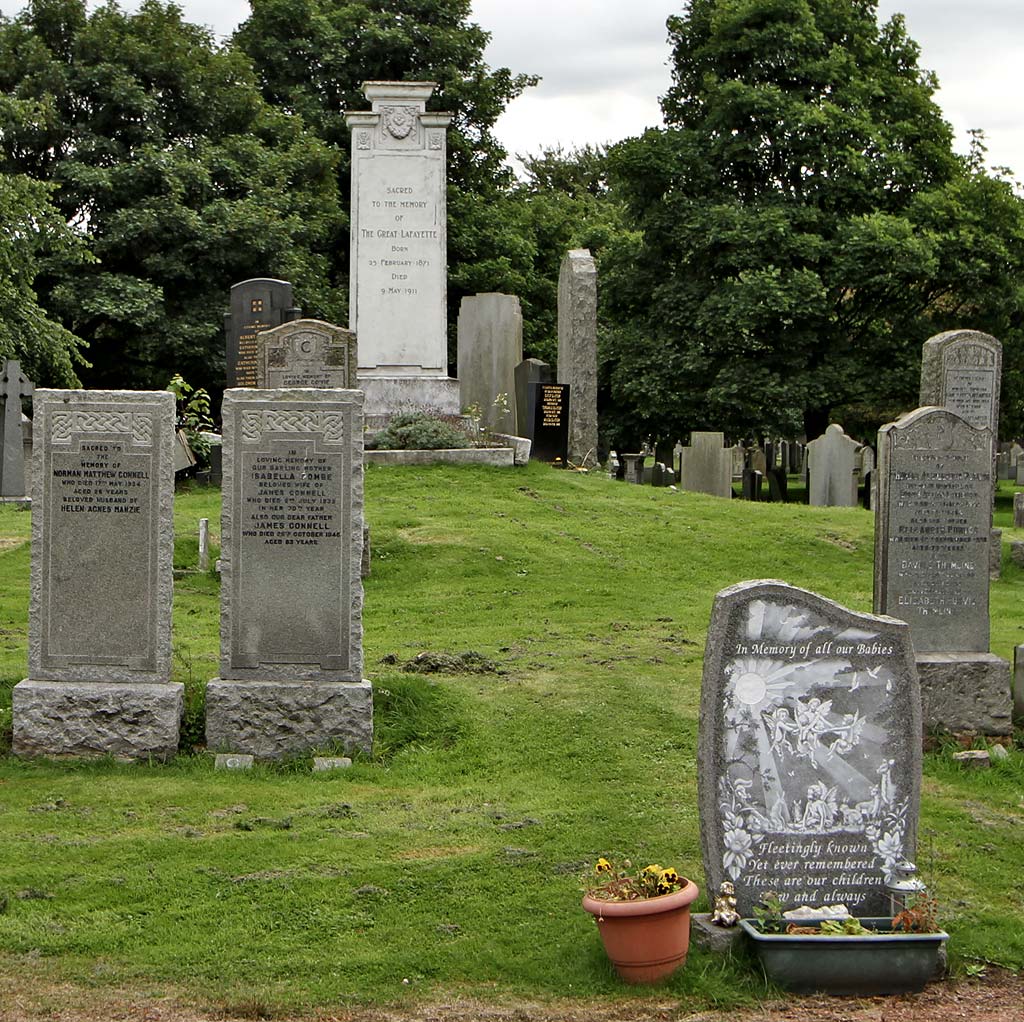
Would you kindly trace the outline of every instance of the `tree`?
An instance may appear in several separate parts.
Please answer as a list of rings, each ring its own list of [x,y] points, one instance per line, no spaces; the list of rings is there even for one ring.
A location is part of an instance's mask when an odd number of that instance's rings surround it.
[[[512,183],[505,152],[493,133],[494,124],[509,102],[539,79],[504,68],[490,69],[482,57],[489,35],[470,20],[470,0],[259,0],[251,0],[252,14],[236,32],[235,41],[252,59],[260,75],[264,98],[275,106],[299,113],[339,154],[339,183],[343,195],[348,196],[349,138],[343,113],[368,108],[360,86],[367,80],[424,80],[438,83],[427,109],[451,112],[454,118],[448,132],[448,203],[449,321],[453,332],[460,298],[477,290],[496,291],[515,279],[510,267],[522,258],[522,241],[495,212]],[[332,254],[334,275],[340,280],[347,275],[347,244],[341,244]]]
[[[10,358],[18,359],[28,376],[40,385],[69,387],[78,384],[75,365],[87,365],[81,354],[82,341],[49,316],[38,304],[33,284],[42,267],[76,266],[87,260],[87,251],[50,201],[51,188],[22,175],[0,174],[0,221],[5,226],[0,235],[0,362]]]
[[[608,298],[615,327],[606,351],[607,385],[613,405],[607,417],[612,438],[620,442],[652,432],[666,440],[694,428],[725,429],[736,437],[767,429],[817,436],[836,406],[867,403],[886,412],[915,406],[920,345],[934,331],[987,316],[970,302],[1021,308],[1010,279],[1022,265],[1018,200],[952,152],[952,132],[934,102],[935,76],[918,68],[918,52],[898,15],[880,28],[874,0],[691,0],[685,12],[668,20],[675,82],[662,101],[666,127],[614,146],[609,157],[615,187],[643,235],[632,270],[622,273]],[[946,215],[956,210],[975,212],[997,199],[1004,213],[999,243],[975,249]]]
[[[206,29],[184,23],[175,4],[146,0],[136,14],[125,14],[112,1],[88,14],[84,0],[35,0],[15,20],[0,19],[0,171],[26,174],[57,184],[54,201],[96,258],[90,265],[54,267],[38,280],[43,305],[89,343],[93,369],[83,376],[91,386],[163,386],[176,371],[207,388],[220,385],[224,375],[223,317],[231,284],[246,277],[276,275],[290,279],[308,310],[338,318],[344,305],[330,278],[327,255],[344,226],[337,194],[335,153],[309,132],[298,116],[275,110],[262,99],[248,59],[240,52],[216,47]]]

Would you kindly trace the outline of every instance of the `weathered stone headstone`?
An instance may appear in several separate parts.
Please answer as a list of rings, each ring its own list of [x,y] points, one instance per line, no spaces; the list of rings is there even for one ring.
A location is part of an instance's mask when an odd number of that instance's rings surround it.
[[[747,467],[764,475],[767,471],[767,460],[764,450],[758,445],[756,445],[748,451],[747,462]]]
[[[1024,458],[1021,458],[1016,466],[1015,481],[1018,485],[1024,484]]]
[[[535,358],[529,358],[520,362],[515,368],[514,372],[517,418],[517,430],[519,435],[531,439],[534,420],[534,406],[532,402],[536,394],[533,384],[554,382],[552,369],[549,364]]]
[[[316,388],[321,389],[356,389],[358,385],[356,338],[351,331],[315,319],[299,319],[262,332],[257,337],[257,386],[262,389]]]
[[[845,903],[855,915],[885,915],[890,911],[885,881],[901,858],[914,858],[920,793],[922,729],[919,691],[908,625],[892,618],[858,614],[813,593],[771,580],[739,583],[716,595],[704,660],[698,749],[698,788],[704,868],[710,891],[726,880],[734,883],[740,914],[748,917],[764,891],[776,890],[787,907]]]
[[[358,391],[228,390],[223,403],[224,470],[221,573],[221,674],[206,687],[206,741],[211,750],[255,755],[257,759],[279,759],[336,743],[368,751],[372,741],[372,687],[362,677],[363,440],[362,394]]]
[[[1002,345],[996,338],[982,332],[970,330],[953,330],[935,336],[926,341],[922,350],[920,405],[946,407],[976,428],[989,428],[994,439],[998,437],[1002,358]]]
[[[875,539],[874,608],[909,623],[917,655],[926,727],[1005,733],[1010,725],[1008,664],[989,653],[989,587],[992,436],[989,428],[977,429],[945,408],[920,408],[879,430],[878,475]]]
[[[841,425],[832,422],[827,428],[825,434],[807,445],[807,467],[809,479],[809,504],[813,506],[858,506],[858,486],[859,444],[845,434]]]
[[[704,493],[729,499],[732,495],[732,451],[724,447],[724,434],[720,432],[692,432],[691,437],[691,446],[680,449],[680,486],[684,491]]]
[[[1008,480],[1012,478],[1009,452],[998,452],[996,456],[996,475],[998,480]]]
[[[71,391],[39,389],[34,398],[34,491],[28,676],[13,691],[13,752],[22,756],[73,757],[108,754],[120,759],[168,758],[177,751],[184,686],[170,682],[173,527],[173,458],[175,398],[167,392]]]
[[[761,501],[762,485],[764,476],[762,472],[752,468],[744,469],[742,480],[742,492],[744,500]]]
[[[518,434],[518,424],[515,388],[515,369],[522,361],[522,314],[518,297],[499,293],[487,293],[464,297],[461,302],[457,327],[458,359],[458,375],[462,410],[474,405],[480,408],[482,424],[487,428],[502,433]]]
[[[360,384],[366,395],[366,415],[387,414],[411,407],[430,409],[447,415],[460,413],[458,381],[448,378],[446,289],[447,285],[446,134],[451,114],[425,112],[425,105],[436,85],[431,82],[364,82],[362,91],[371,104],[371,111],[347,113],[346,122],[351,130],[351,201],[349,295],[350,329],[358,335]]]
[[[22,421],[22,399],[31,397],[34,389],[33,384],[21,370],[19,361],[7,359],[0,374],[0,412],[3,418],[3,435],[0,453],[0,498],[24,498],[28,493],[25,466],[25,449]]]
[[[597,270],[588,249],[568,251],[561,263],[558,290],[558,353],[557,382],[570,385],[572,397],[569,422],[569,460],[577,466],[593,467],[597,461]]]
[[[730,448],[731,460],[731,473],[733,481],[741,480],[746,463],[746,450],[742,444],[737,443]]]
[[[788,502],[788,479],[785,471],[780,465],[769,469],[766,477],[769,485],[769,501],[783,503]]]
[[[624,479],[629,483],[639,485],[643,483],[645,454],[641,453],[622,453],[620,458],[624,466]]]
[[[1010,462],[1015,470],[1021,459],[1021,455],[1024,454],[1024,448],[1018,443],[1015,440],[1010,447]]]
[[[1014,528],[1024,528],[1024,492],[1014,492],[1013,509],[1013,524]]]
[[[568,459],[569,432],[572,399],[569,387],[564,384],[533,384],[534,394],[530,401],[534,416],[532,425],[533,441],[530,454],[531,459],[553,463],[557,462],[564,468]]]
[[[301,310],[293,306],[292,286],[289,282],[267,278],[255,278],[232,285],[230,296],[230,310],[225,316],[227,387],[257,387],[258,369],[258,351],[256,339],[259,332],[299,318]]]

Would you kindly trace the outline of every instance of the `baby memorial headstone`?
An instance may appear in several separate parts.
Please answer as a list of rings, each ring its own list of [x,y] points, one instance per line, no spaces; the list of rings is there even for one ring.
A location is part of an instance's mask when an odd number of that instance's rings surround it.
[[[175,397],[169,392],[75,391],[39,389],[34,395],[34,489],[28,677],[13,689],[13,752],[23,756],[73,757],[108,754],[119,759],[167,758],[176,752],[183,704],[183,685],[170,682],[173,527],[173,460]]]
[[[221,675],[206,687],[206,737],[210,750],[254,755],[258,759],[277,759],[333,745],[369,751],[372,740],[372,687],[362,676],[363,439],[362,392],[349,390],[227,390],[223,406],[223,473],[221,581]]]
[[[712,891],[725,881],[733,882],[741,916],[749,916],[765,891],[776,890],[787,908],[843,903],[857,916],[885,915],[890,909],[885,884],[898,861],[914,857],[920,792],[922,727],[918,685],[908,625],[891,618],[856,613],[818,595],[774,580],[741,582],[718,593],[713,608],[704,662],[698,747],[698,790],[705,875]]]

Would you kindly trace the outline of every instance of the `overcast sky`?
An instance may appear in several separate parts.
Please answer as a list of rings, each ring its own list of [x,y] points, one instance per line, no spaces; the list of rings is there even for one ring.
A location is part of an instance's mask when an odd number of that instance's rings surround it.
[[[546,146],[614,142],[661,123],[657,99],[669,86],[666,17],[683,9],[680,0],[473,0],[473,18],[493,36],[486,55],[489,64],[541,75],[544,81],[512,104],[498,123],[498,134],[510,153],[535,152]],[[989,165],[1010,166],[1016,177],[1024,178],[1024,115],[1020,95],[1024,90],[1024,24],[1020,0],[879,0],[880,20],[898,11],[906,15],[909,32],[921,47],[920,66],[936,71],[941,87],[936,100],[956,132],[958,150],[967,151],[967,129],[980,128],[987,137]],[[226,35],[249,13],[246,0],[181,0],[187,17]],[[23,0],[0,0],[0,11],[11,15],[24,6]],[[122,6],[132,10],[138,3],[123,0]]]

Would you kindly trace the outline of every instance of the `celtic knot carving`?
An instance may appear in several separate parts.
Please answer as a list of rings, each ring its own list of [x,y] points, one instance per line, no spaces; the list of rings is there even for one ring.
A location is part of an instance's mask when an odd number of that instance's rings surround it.
[[[341,413],[333,412],[297,409],[266,409],[259,411],[246,411],[242,413],[241,430],[243,441],[251,442],[259,440],[268,432],[303,433],[323,433],[325,441],[338,443],[344,439],[344,421]]]
[[[106,433],[130,435],[134,443],[149,447],[153,441],[153,418],[151,414],[107,409],[91,410],[75,409],[53,413],[51,420],[51,441],[55,443],[69,443],[75,433]]]

